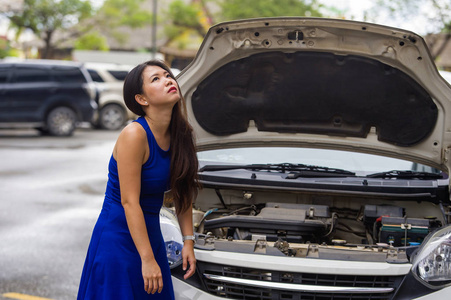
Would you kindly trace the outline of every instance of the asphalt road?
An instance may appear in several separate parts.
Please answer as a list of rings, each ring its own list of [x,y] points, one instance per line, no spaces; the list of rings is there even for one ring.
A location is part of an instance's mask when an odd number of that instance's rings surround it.
[[[101,208],[106,184],[108,162],[119,131],[108,131],[84,129],[78,129],[72,137],[63,138],[53,137],[44,137],[31,130],[0,130],[0,299],[17,299],[14,295],[28,295],[57,300],[75,299],[86,252],[93,227]]]

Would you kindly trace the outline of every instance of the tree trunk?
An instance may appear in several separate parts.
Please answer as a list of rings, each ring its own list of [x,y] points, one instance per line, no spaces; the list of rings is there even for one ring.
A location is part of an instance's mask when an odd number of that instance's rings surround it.
[[[51,43],[51,41],[54,31],[50,30],[46,30],[45,33],[43,40],[44,40],[45,44],[41,57],[41,58],[46,59],[51,59],[53,56],[53,46]]]
[[[446,48],[451,39],[451,33],[446,33],[445,37],[444,38],[443,42],[437,50],[432,54],[433,56],[434,61],[441,55]]]

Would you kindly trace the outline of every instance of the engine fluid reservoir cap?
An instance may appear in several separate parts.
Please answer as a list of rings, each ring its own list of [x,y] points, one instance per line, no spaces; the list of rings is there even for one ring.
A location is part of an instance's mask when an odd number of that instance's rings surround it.
[[[338,245],[342,245],[346,244],[346,240],[337,239],[333,239],[332,242],[334,244]]]

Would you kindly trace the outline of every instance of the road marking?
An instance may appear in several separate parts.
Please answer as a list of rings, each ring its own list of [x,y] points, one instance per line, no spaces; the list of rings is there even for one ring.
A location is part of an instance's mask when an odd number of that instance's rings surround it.
[[[34,296],[24,294],[16,293],[4,293],[6,294],[2,294],[2,297],[21,300],[51,300],[53,299]]]

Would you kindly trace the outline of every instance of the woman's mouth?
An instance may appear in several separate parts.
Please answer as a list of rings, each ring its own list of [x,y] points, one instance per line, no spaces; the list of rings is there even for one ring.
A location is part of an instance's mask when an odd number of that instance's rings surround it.
[[[175,92],[177,92],[177,88],[173,87],[171,87],[168,91],[168,93]]]

